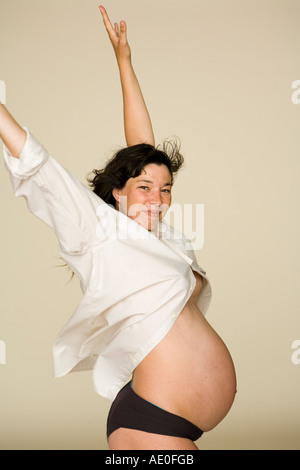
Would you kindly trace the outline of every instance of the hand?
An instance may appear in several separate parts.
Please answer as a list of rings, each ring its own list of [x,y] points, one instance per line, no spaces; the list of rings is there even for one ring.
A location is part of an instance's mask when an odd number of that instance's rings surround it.
[[[99,6],[100,11],[102,15],[103,21],[111,42],[118,61],[127,60],[131,61],[131,52],[130,47],[128,43],[127,36],[127,26],[125,21],[121,21],[119,27],[118,23],[114,23],[114,28],[112,25],[105,9],[103,6]]]

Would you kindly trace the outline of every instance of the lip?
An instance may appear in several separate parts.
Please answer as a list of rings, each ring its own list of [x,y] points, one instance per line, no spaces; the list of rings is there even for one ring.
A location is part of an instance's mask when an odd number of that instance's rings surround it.
[[[157,217],[159,215],[159,211],[145,211],[147,212],[149,216],[153,217]]]
[[[142,210],[144,211],[142,211],[140,212],[147,213],[150,215],[155,216],[159,215],[160,211]]]

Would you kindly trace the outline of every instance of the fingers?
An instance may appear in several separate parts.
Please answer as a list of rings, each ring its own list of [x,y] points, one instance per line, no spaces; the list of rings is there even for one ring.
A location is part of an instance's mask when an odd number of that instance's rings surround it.
[[[103,6],[99,6],[100,12],[101,12],[104,24],[108,33],[111,33],[115,31],[110,21],[106,11],[104,7]]]
[[[118,37],[120,34],[119,27],[118,23],[114,23],[114,28],[117,35]]]
[[[118,36],[116,37],[125,38],[126,40],[127,30],[126,23],[123,21],[120,22],[120,29],[118,23],[114,23],[114,27],[112,26],[105,8],[101,5],[100,4],[99,8],[102,15],[103,21],[105,25],[106,29],[110,36],[115,34]]]
[[[121,34],[120,32],[121,36],[122,37],[126,38],[127,36],[127,26],[125,22],[126,21],[122,21],[120,22]]]

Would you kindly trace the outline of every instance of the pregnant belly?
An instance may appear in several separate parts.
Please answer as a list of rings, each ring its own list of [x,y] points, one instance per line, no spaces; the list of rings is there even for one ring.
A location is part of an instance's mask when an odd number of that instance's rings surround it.
[[[208,431],[217,425],[228,412],[233,402],[236,390],[236,380],[234,366],[229,352],[223,341],[205,319],[191,298],[167,335],[147,356],[134,371],[132,385],[135,392],[143,398],[170,412],[186,418],[204,431]]]

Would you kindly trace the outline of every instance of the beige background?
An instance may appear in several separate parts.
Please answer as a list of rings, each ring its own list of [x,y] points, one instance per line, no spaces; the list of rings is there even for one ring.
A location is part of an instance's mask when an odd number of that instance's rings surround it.
[[[300,338],[299,303],[299,144],[300,104],[292,104],[292,82],[300,78],[299,52],[300,36],[300,0],[105,0],[112,20],[127,19],[134,63],[152,118],[157,141],[174,134],[180,137],[186,164],[174,188],[174,202],[205,204],[205,241],[203,249],[196,253],[200,265],[207,271],[212,283],[214,296],[207,318],[224,340],[233,355],[238,377],[238,394],[232,410],[219,426],[202,437],[198,444],[201,449],[300,449],[300,366],[292,363],[292,342]],[[0,449],[106,449],[105,433],[106,417],[110,403],[93,391],[91,374],[86,371],[55,380],[52,375],[52,343],[57,333],[73,312],[82,295],[77,280],[68,283],[69,271],[58,267],[57,242],[49,228],[29,213],[23,200],[15,198],[4,166],[1,172],[1,298],[0,340],[6,343],[6,365],[0,365]],[[120,85],[115,59],[102,24],[96,0],[0,0],[0,77],[7,85],[7,106],[21,124],[28,126],[54,157],[84,181],[87,174],[93,167],[100,167],[117,147],[124,145]]]

